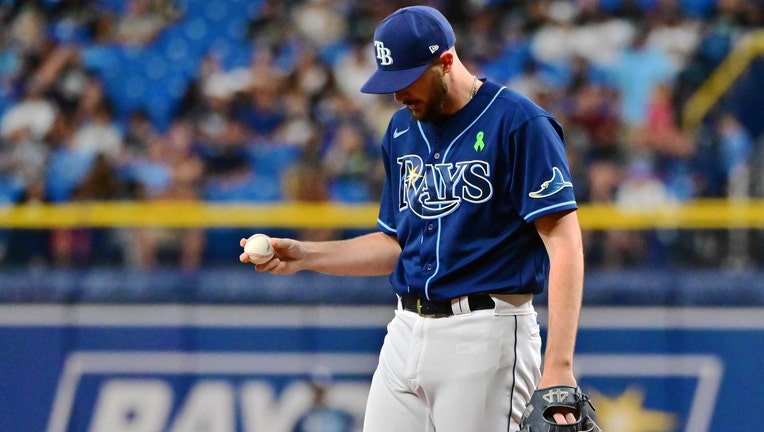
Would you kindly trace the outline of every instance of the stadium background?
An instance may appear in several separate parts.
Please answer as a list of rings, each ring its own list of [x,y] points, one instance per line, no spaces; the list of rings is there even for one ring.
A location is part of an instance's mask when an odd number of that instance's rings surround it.
[[[376,142],[396,106],[390,97],[362,95],[357,90],[375,65],[368,45],[376,22],[407,2],[190,0],[0,0],[0,368],[0,431],[102,431],[287,431],[311,403],[310,381],[328,382],[329,402],[360,417],[364,394],[393,300],[385,278],[340,278],[308,273],[284,279],[257,274],[237,262],[238,239],[257,231],[309,239],[341,238],[374,229],[380,173]],[[761,1],[663,0],[495,1],[425,1],[440,8],[455,24],[460,57],[476,72],[531,96],[563,122],[585,234],[587,274],[577,370],[583,387],[593,393],[605,430],[658,431],[757,430],[752,413],[762,406],[760,356],[764,349],[764,282],[761,230],[764,225],[762,158],[764,47]],[[544,296],[537,301],[544,322]]]

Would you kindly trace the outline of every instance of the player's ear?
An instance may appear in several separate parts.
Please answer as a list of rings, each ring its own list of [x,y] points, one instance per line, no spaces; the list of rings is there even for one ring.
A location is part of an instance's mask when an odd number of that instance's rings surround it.
[[[440,55],[439,59],[440,63],[443,67],[444,73],[449,73],[453,65],[454,57],[453,53],[449,51],[445,51]]]

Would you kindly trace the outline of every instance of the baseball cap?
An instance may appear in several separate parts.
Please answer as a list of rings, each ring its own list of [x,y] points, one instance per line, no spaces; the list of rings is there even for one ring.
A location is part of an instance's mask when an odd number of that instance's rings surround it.
[[[377,64],[377,69],[360,89],[364,93],[380,94],[393,93],[407,87],[417,80],[428,67],[430,62],[455,45],[455,34],[449,22],[438,10],[427,6],[413,6],[400,9],[387,17],[377,26],[374,36],[374,47]]]

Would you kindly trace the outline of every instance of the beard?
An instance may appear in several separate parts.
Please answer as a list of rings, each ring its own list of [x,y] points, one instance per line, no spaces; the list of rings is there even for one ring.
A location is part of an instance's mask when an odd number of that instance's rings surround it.
[[[417,113],[409,108],[409,112],[414,119],[423,122],[431,122],[436,123],[445,118],[442,112],[449,90],[447,84],[441,75],[440,79],[433,79],[430,91],[431,96],[426,102],[421,112]]]

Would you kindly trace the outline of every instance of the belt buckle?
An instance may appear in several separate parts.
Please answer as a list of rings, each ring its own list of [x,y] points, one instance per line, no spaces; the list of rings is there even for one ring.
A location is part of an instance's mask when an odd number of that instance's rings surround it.
[[[421,317],[430,318],[438,318],[445,317],[449,316],[447,314],[427,313],[423,313],[422,308],[421,298],[417,298],[416,305],[416,310],[417,314]]]

